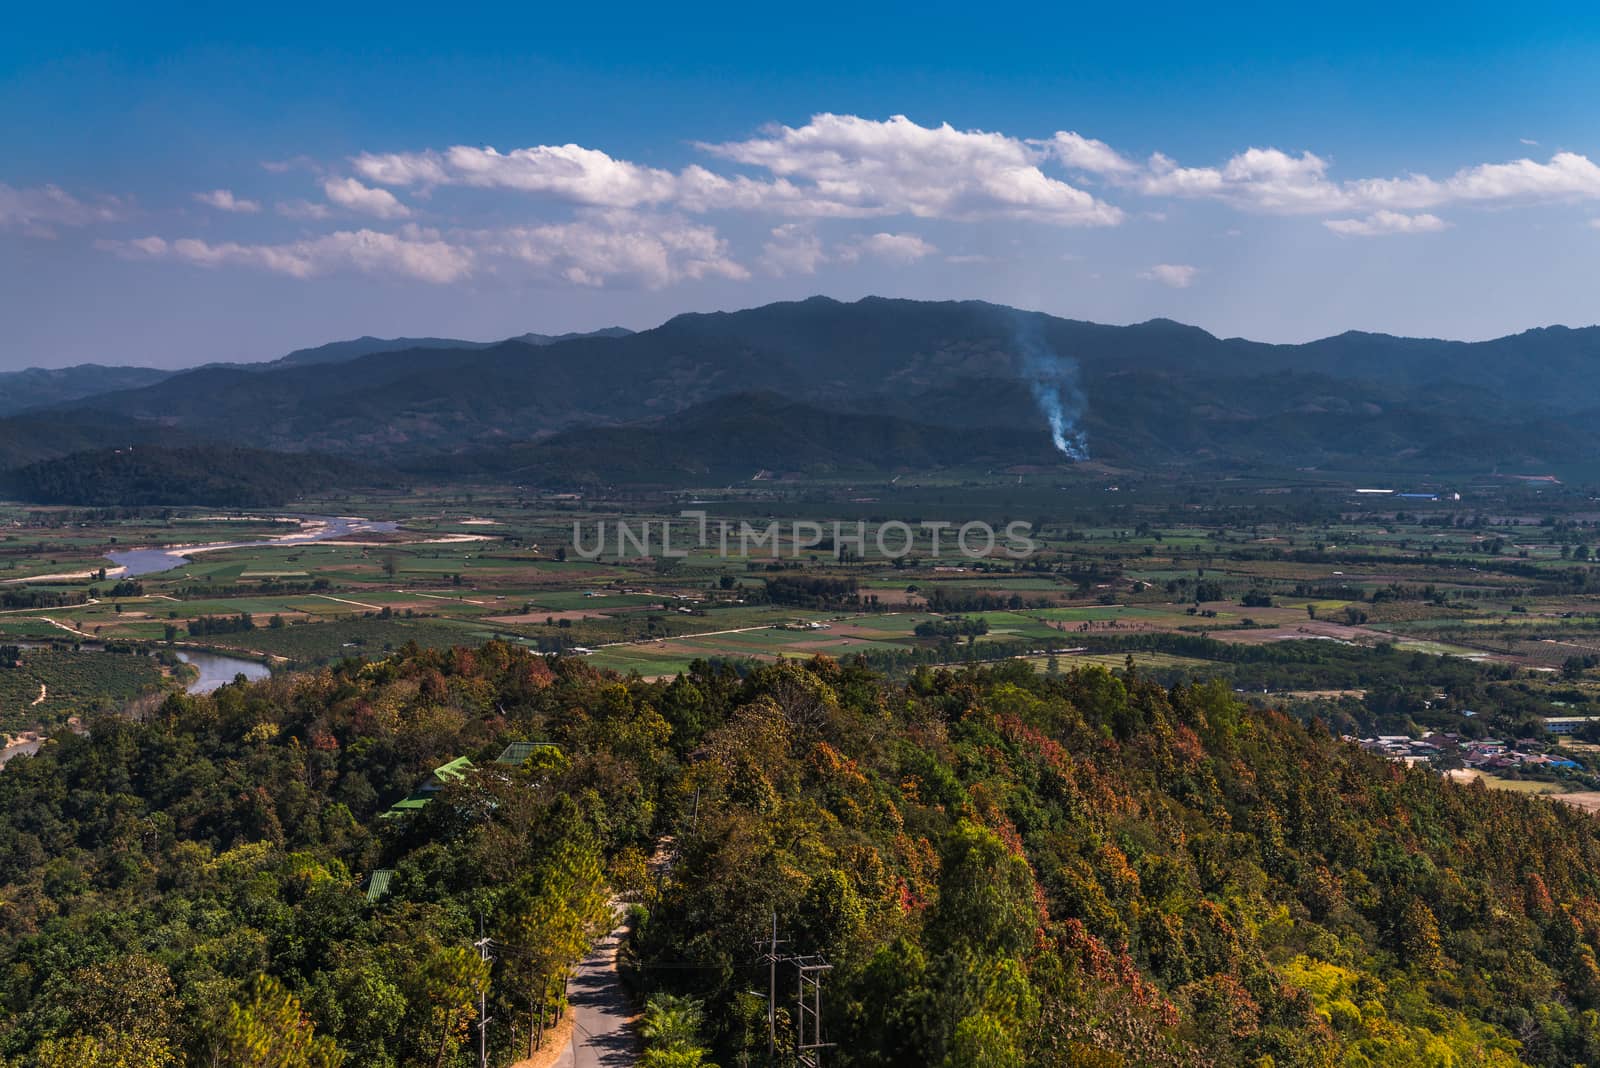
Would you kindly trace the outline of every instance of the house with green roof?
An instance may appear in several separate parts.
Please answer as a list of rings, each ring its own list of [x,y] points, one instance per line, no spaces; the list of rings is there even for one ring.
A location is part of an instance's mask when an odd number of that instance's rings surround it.
[[[435,768],[427,779],[405,798],[391,806],[381,817],[387,819],[417,811],[427,806],[438,792],[448,783],[464,781],[468,773],[474,768],[469,758],[463,756]]]
[[[510,742],[493,763],[500,765],[521,766],[533,753],[542,749],[554,749],[559,751],[559,747],[547,742],[525,741]]]

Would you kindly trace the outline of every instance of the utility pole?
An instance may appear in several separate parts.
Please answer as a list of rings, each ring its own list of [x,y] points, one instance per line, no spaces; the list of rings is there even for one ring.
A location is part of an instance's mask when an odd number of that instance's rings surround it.
[[[487,990],[487,982],[480,990],[480,1004],[478,1026],[480,1045],[480,1068],[488,1068],[487,1041],[487,1032],[490,1019],[487,1014],[486,998]],[[483,918],[480,913],[480,938],[474,944],[474,948],[479,950],[481,960],[487,964],[491,959],[489,951],[491,940],[485,935]]]
[[[768,1013],[769,1035],[769,1065],[775,1058],[776,1041],[775,1022],[776,992],[776,971],[778,959],[777,917],[775,910],[772,914],[771,941],[768,957],[769,967],[769,994]]]
[[[835,1045],[822,1039],[822,980],[832,967],[822,956],[796,957],[788,958],[795,964],[797,971],[796,1055],[799,1063],[806,1068],[820,1068],[822,1050]]]
[[[776,1064],[777,1048],[776,1037],[777,973],[779,965],[794,965],[797,973],[794,1050],[798,1063],[804,1068],[820,1068],[822,1050],[836,1045],[823,1039],[822,1030],[823,1004],[821,983],[832,967],[821,955],[780,955],[776,913],[774,911],[768,950],[763,956],[769,967],[769,989],[767,1019],[769,1035],[768,1065]]]

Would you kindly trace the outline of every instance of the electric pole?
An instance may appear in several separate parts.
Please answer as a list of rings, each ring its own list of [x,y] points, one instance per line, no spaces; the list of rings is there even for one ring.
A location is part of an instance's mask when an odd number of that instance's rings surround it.
[[[769,967],[769,991],[767,1017],[769,1036],[769,1065],[776,1064],[776,1037],[777,973],[779,965],[794,965],[797,973],[794,1052],[801,1068],[820,1068],[821,1050],[832,1047],[834,1043],[824,1041],[822,1034],[823,1003],[822,998],[822,981],[832,967],[821,955],[780,955],[778,949],[781,943],[777,936],[777,917],[774,911],[768,951],[762,956]]]
[[[490,1019],[487,1015],[486,997],[487,991],[487,981],[480,989],[480,1007],[478,1023],[480,1046],[480,1068],[488,1068],[487,1039],[487,1032]],[[480,951],[480,958],[486,965],[492,959],[489,950],[491,940],[485,935],[483,918],[480,914],[480,938],[473,945]]]
[[[771,937],[770,948],[767,957],[769,965],[769,990],[768,1009],[769,1039],[769,1065],[775,1059],[776,1045],[775,1013],[777,992],[776,977],[778,958],[777,918],[775,910],[772,914]]]
[[[806,1068],[820,1068],[822,1050],[835,1045],[822,1039],[822,979],[833,967],[820,956],[790,957],[797,970],[796,1052],[799,1063]]]

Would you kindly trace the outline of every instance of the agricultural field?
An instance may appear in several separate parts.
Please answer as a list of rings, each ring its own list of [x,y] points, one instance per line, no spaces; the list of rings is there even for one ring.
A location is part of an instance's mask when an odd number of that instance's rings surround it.
[[[187,648],[242,655],[288,669],[402,650],[503,640],[649,678],[677,674],[699,658],[744,663],[817,655],[861,657],[883,670],[1012,658],[1065,670],[1086,664],[1151,671],[1171,679],[1219,674],[1285,694],[1364,693],[1378,681],[1326,663],[1330,658],[1413,654],[1491,675],[1549,713],[1600,707],[1600,515],[1585,492],[1489,483],[1468,486],[1461,500],[1389,502],[1358,498],[1338,483],[1068,487],[1023,480],[864,488],[823,483],[591,498],[443,488],[302,503],[300,514],[224,514],[206,510],[0,509],[0,642],[69,642],[90,659],[108,644],[170,654]],[[1032,552],[1013,554],[1004,538],[985,554],[956,552],[961,524],[982,520],[999,530],[1025,516]],[[158,568],[119,572],[120,553],[147,548],[178,550]],[[160,671],[107,686],[114,698],[163,683]],[[28,719],[22,691],[0,695],[11,720]],[[1289,697],[1287,704],[1372,703],[1368,698]],[[316,516],[361,516],[364,522],[332,528]]]
[[[172,668],[153,655],[130,651],[90,651],[67,648],[28,648],[0,655],[0,733],[14,734],[23,729],[50,728],[95,710],[118,708],[137,697],[177,685]]]

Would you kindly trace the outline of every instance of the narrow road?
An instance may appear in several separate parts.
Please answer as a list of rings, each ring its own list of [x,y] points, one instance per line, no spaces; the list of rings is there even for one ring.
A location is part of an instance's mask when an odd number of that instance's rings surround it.
[[[324,594],[311,594],[312,597],[323,599],[333,602],[345,604],[372,610],[381,610],[382,606],[370,604]]]
[[[632,639],[615,642],[602,643],[592,647],[596,649],[606,649],[631,645],[637,645],[648,642],[670,642],[680,640],[744,633],[776,629],[773,624],[768,623],[759,625],[711,631],[658,636],[645,639]],[[830,622],[841,622],[846,623],[856,619],[864,618],[864,612],[831,618]],[[883,613],[890,616],[899,613]]]
[[[638,1050],[632,1027],[633,1011],[617,971],[616,958],[626,927],[619,926],[598,942],[591,954],[576,968],[569,989],[569,1000],[574,1017],[572,1040],[555,1061],[556,1068],[630,1068],[637,1063]]]
[[[70,634],[86,639],[95,640],[96,636],[75,628],[50,617],[39,617],[44,621]]]
[[[36,699],[31,702],[32,706],[36,706],[44,702],[47,698],[48,693],[46,684],[41,683],[39,693]]]

